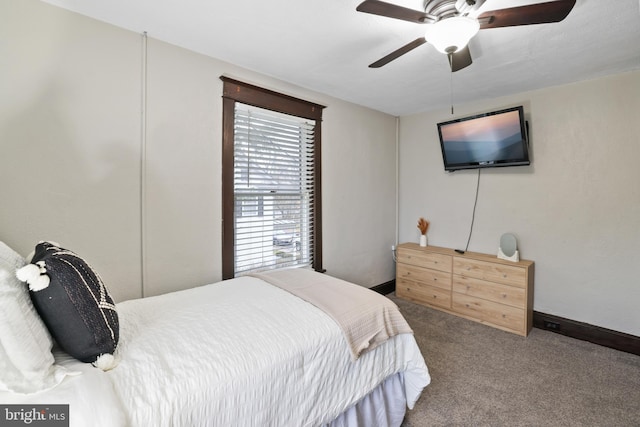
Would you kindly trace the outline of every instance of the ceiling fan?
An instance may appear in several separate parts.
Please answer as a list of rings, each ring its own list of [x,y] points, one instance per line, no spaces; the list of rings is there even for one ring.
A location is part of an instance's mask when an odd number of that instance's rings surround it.
[[[427,24],[426,35],[417,39],[394,51],[369,65],[370,68],[379,68],[427,42],[431,44],[438,50],[447,55],[452,73],[471,65],[472,59],[467,43],[481,29],[559,22],[567,16],[575,5],[576,0],[559,0],[489,11],[475,16],[478,10],[487,0],[425,0],[425,12],[412,9],[377,0],[365,0],[355,9],[358,11],[421,24]]]

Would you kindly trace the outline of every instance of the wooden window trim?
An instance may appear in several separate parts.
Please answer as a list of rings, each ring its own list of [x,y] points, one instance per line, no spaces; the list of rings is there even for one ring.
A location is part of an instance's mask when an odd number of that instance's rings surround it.
[[[323,106],[226,77],[220,76],[223,83],[223,94],[222,177],[222,206],[223,212],[222,235],[222,280],[235,277],[234,256],[234,243],[235,233],[233,220],[234,208],[234,127],[235,102],[239,102],[249,105],[316,121],[314,136],[314,191],[315,195],[313,204],[314,216],[314,241],[312,265],[313,270],[324,272],[322,265],[322,242],[321,151],[321,129]]]

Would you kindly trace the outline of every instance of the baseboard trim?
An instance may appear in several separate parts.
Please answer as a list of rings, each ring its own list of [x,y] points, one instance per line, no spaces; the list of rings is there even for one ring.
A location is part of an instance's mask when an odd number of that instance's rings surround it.
[[[533,326],[537,328],[561,334],[569,337],[594,343],[603,346],[640,356],[640,337],[605,328],[561,317],[540,312],[534,310],[533,315]],[[371,289],[383,295],[387,295],[394,292],[396,287],[396,281],[395,279],[373,287]]]
[[[640,337],[608,329],[540,312],[534,311],[533,316],[533,326],[537,328],[550,331],[574,338],[590,342],[607,347],[637,355],[640,355]]]
[[[371,288],[370,289],[379,293],[383,295],[387,295],[391,293],[395,292],[396,282],[395,278],[392,280],[387,282],[379,285],[377,285]]]

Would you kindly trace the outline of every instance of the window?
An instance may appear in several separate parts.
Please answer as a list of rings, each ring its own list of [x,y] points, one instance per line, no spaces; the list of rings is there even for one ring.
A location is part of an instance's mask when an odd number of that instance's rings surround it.
[[[291,266],[310,266],[322,272],[320,156],[321,114],[324,107],[227,78],[221,77],[224,83],[223,100],[223,279],[230,278],[251,272]]]

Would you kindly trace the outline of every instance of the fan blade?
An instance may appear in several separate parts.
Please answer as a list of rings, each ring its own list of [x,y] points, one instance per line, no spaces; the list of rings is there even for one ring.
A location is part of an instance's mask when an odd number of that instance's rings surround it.
[[[392,52],[384,57],[373,63],[369,65],[369,68],[379,68],[383,66],[410,51],[426,43],[426,39],[423,37],[421,37]]]
[[[356,10],[360,12],[368,13],[391,18],[403,20],[415,23],[433,22],[434,20],[424,12],[411,9],[377,0],[366,0],[357,6]]]
[[[575,4],[576,0],[558,0],[549,2],[528,5],[490,11],[481,14],[478,18],[480,25],[480,29],[494,28],[525,25],[560,22],[570,13]]]
[[[466,47],[457,52],[448,55],[449,61],[451,67],[451,71],[454,72],[458,71],[472,64],[472,60],[469,48],[466,45]]]

